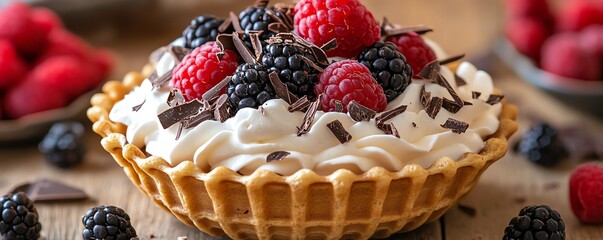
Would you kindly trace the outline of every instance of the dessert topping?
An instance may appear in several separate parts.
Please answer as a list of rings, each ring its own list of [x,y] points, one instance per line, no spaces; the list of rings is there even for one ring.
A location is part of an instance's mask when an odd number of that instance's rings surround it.
[[[316,114],[316,113],[321,105],[322,100],[322,95],[319,95],[316,101],[313,102],[309,104],[308,109],[305,114],[302,125],[301,127],[298,127],[298,134],[296,135],[300,136],[306,133],[310,130],[311,127]]]
[[[455,119],[450,118],[449,117],[445,123],[441,125],[444,128],[453,130],[452,131],[452,132],[460,134],[461,133],[465,133],[469,126],[470,125],[466,123]]]
[[[342,124],[339,120],[335,120],[327,124],[327,126],[331,131],[336,138],[343,144],[350,141],[352,137],[349,132],[347,132]]]
[[[301,111],[304,112],[309,107],[311,102],[309,101],[307,96],[304,96],[289,106],[288,109],[289,112]]]
[[[351,118],[356,121],[368,121],[373,118],[374,118],[377,113],[377,112],[360,104],[354,100],[353,100],[347,105],[348,112]]]
[[[292,153],[285,151],[277,151],[269,154],[266,159],[266,162],[279,161],[290,155]]]

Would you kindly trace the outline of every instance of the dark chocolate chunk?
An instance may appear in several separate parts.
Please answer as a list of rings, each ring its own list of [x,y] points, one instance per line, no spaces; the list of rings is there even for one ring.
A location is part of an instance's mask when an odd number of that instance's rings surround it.
[[[202,95],[202,99],[206,100],[204,101],[209,101],[220,93],[222,89],[228,85],[232,79],[232,77],[230,76],[228,76],[219,83],[210,89],[205,93]]]
[[[418,75],[422,78],[426,80],[430,80],[435,81],[437,77],[440,73],[440,63],[436,60],[435,60],[431,62],[425,65],[425,66]]]
[[[464,133],[468,128],[469,126],[470,125],[466,123],[455,119],[450,118],[449,117],[445,123],[441,125],[444,128],[453,130],[452,131],[452,132],[460,134],[460,133]]]
[[[347,109],[349,114],[352,119],[356,121],[368,121],[376,116],[377,113],[373,110],[362,105],[353,100],[348,104]]]
[[[456,113],[460,110],[462,106],[460,106],[455,102],[446,98],[444,98],[442,107],[448,111],[452,113]],[[463,106],[465,105],[463,101]]]
[[[379,124],[376,126],[386,134],[392,135],[398,138],[400,138],[400,137],[399,133],[397,129],[392,122],[387,124]]]
[[[427,114],[433,119],[436,117],[443,105],[443,102],[442,98],[437,97],[433,97],[429,103],[426,109]]]
[[[196,115],[187,120],[186,121],[184,128],[187,129],[192,128],[197,126],[203,122],[208,120],[212,120],[214,119],[214,115],[213,111],[208,109],[209,110],[204,110],[200,112]]]
[[[301,127],[298,127],[298,134],[296,135],[300,136],[308,132],[310,129],[313,123],[315,116],[315,115],[319,108],[321,103],[322,94],[318,96],[317,100],[311,103],[310,104],[305,114],[302,125]]]
[[[220,48],[222,52],[220,55],[223,55],[225,50],[231,50],[236,52],[237,50],[234,44],[233,38],[233,34],[219,34],[216,39],[216,42]],[[218,58],[221,60],[221,57]]]
[[[491,105],[494,105],[501,102],[504,97],[504,95],[491,94],[486,102]]]
[[[345,129],[342,124],[339,120],[335,120],[327,124],[327,126],[330,129],[333,134],[342,144],[348,142],[352,139],[352,136]]]
[[[292,153],[285,151],[277,151],[269,154],[266,159],[266,162],[279,161],[290,155]]]
[[[322,73],[325,70],[322,67],[318,66],[315,62],[304,56],[301,56],[302,60],[309,66]]]
[[[472,99],[477,99],[481,96],[481,92],[472,91]]]
[[[302,112],[307,110],[306,109],[310,106],[310,102],[307,97],[308,96],[304,96],[289,106],[288,109],[289,112],[302,111]]]
[[[255,55],[257,63],[258,62],[259,62],[261,57],[263,53],[263,49],[261,41],[258,34],[256,33],[251,33],[249,34],[251,41],[252,45]]]
[[[290,105],[299,100],[298,97],[293,94],[289,91],[287,86],[281,81],[277,73],[272,71],[269,75],[269,79],[278,97],[286,101]]]
[[[132,107],[132,111],[136,112],[139,111],[146,101],[146,98],[145,98],[142,103],[141,103],[137,105]]]
[[[440,65],[444,65],[455,62],[465,57],[465,54],[462,54],[454,56],[441,60],[439,60],[439,63]]]
[[[471,217],[475,217],[477,212],[475,208],[468,206],[460,204],[458,204],[458,207],[460,211],[466,214]]]
[[[185,102],[185,98],[184,97],[180,92],[180,91],[176,89],[172,89],[169,94],[168,97],[167,102],[168,106],[173,107],[184,103]]]
[[[442,86],[446,89],[453,99],[455,104],[457,105],[459,109],[464,105],[464,103],[461,98],[460,98],[456,92],[445,78],[441,75],[439,75],[436,79],[436,83]]]
[[[402,105],[397,107],[380,113],[376,115],[375,120],[377,124],[382,124],[391,119],[406,111],[407,107],[407,105]]]
[[[239,53],[239,54],[243,59],[246,63],[253,64],[257,63],[256,59],[252,53],[245,45],[245,44],[239,36],[239,34],[234,34],[232,35],[233,39],[233,42],[235,47]]]
[[[335,100],[335,112],[343,112],[343,105],[341,101],[337,100]]]
[[[295,42],[310,49],[312,53],[316,60],[316,63],[325,66],[329,65],[328,57],[324,50],[305,39],[302,38],[296,35],[292,35],[295,37]]]
[[[195,99],[189,102],[170,108],[163,112],[158,115],[159,120],[163,128],[166,129],[175,124],[197,114],[203,105],[200,101]]]
[[[32,201],[37,202],[44,201],[48,202],[53,201],[64,201],[83,200],[88,199],[88,195],[82,190],[75,187],[64,184],[60,182],[55,181],[46,179],[42,179],[31,183],[27,183],[16,187],[11,193],[24,192]]]
[[[426,85],[423,85],[420,91],[420,102],[422,103],[423,107],[427,107],[428,106],[430,101],[431,101],[431,93],[426,91],[425,86]]]
[[[227,103],[228,99],[229,99],[227,94],[223,94],[216,100],[214,114],[214,118],[218,121],[223,122],[227,120],[230,116],[228,111],[227,109],[228,105]]]
[[[461,77],[457,74],[455,72],[454,76],[455,78],[455,82],[458,87],[467,85],[467,82]]]

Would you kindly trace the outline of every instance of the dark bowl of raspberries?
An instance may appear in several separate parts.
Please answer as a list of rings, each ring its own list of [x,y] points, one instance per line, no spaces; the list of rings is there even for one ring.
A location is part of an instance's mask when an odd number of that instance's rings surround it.
[[[593,113],[598,116],[603,116],[603,108],[599,105],[603,98],[603,1],[566,0],[561,2],[545,0],[506,0],[507,18],[505,33],[506,39],[497,44],[496,51],[503,61],[508,65],[523,79],[533,85],[550,93],[558,99],[569,104],[575,108]]]
[[[112,56],[108,51],[101,49],[95,49],[78,36],[64,28],[60,18],[53,12],[45,8],[33,7],[23,3],[16,1],[0,8],[0,67],[0,126],[0,142],[21,141],[43,136],[54,122],[81,117],[89,105],[90,99],[111,72],[113,62]]]

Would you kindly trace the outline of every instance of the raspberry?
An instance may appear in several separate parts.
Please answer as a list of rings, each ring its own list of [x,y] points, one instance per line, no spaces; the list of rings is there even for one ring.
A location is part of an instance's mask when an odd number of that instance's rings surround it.
[[[61,20],[55,13],[48,9],[44,8],[35,8],[33,9],[32,9],[30,14],[31,18],[35,25],[36,25],[44,31],[49,33],[55,29],[62,28],[63,25]]]
[[[227,93],[229,96],[231,103],[233,104],[237,111],[244,108],[257,108],[268,100],[276,98],[275,92],[269,80],[267,71],[259,64],[253,64],[245,63],[238,67],[227,89]]]
[[[584,223],[603,223],[603,167],[597,164],[591,163],[587,163],[581,165],[575,169],[570,178],[570,184],[569,188],[570,196],[570,201],[573,213]]]
[[[80,95],[96,86],[99,81],[99,70],[90,63],[68,56],[62,56],[49,59],[36,66],[29,76],[34,81],[42,83],[51,89],[67,96],[71,99]]]
[[[601,64],[600,60],[594,52],[590,49],[585,49],[581,46],[579,36],[573,33],[559,33],[548,39],[543,46],[542,53],[541,67],[546,71],[562,76],[572,78],[586,80],[598,80],[601,75]]]
[[[581,32],[580,37],[581,43],[584,47],[584,49],[589,49],[596,53],[603,62],[603,25],[593,25],[586,28]]]
[[[0,198],[0,235],[5,237],[2,239],[11,240],[37,240],[40,236],[40,232],[42,227],[38,219],[39,218],[38,213],[32,201],[22,192],[6,195]]]
[[[13,1],[0,11],[0,38],[5,38],[12,42],[17,48],[19,52],[27,56],[35,56],[45,46],[49,32],[48,30],[36,24],[35,23],[30,16],[31,10],[29,6],[18,1]]]
[[[506,4],[508,16],[508,19],[526,18],[541,22],[543,24],[549,29],[553,27],[554,23],[554,17],[549,4],[547,0],[506,0]]]
[[[516,19],[513,19],[506,23],[506,35],[508,40],[513,44],[517,51],[535,61],[536,62],[540,61],[542,45],[550,35],[550,31],[541,22],[527,18],[520,18]]]
[[[113,68],[114,58],[114,56],[112,52],[108,50],[104,49],[99,49],[95,51],[94,51],[92,60],[95,67],[99,69],[99,75],[97,83],[98,82],[99,83],[107,77],[109,76]]]
[[[565,239],[565,224],[558,212],[545,205],[535,205],[533,206],[527,206],[520,211],[519,215],[513,218],[505,229],[504,233],[503,240],[520,240],[527,239],[560,240]]]
[[[410,32],[410,33],[393,36],[387,38],[386,41],[392,42],[402,54],[406,57],[406,60],[411,67],[414,74],[413,77],[416,79],[421,79],[418,75],[425,66],[429,63],[437,59],[435,52],[428,46],[420,35],[414,32]]]
[[[603,25],[603,4],[597,1],[570,1],[569,6],[566,6],[560,14],[558,22],[558,28],[562,31],[579,31],[591,25]]]
[[[183,31],[183,35],[185,42],[185,47],[192,49],[195,49],[208,42],[212,41],[216,41],[218,34],[220,34],[219,27],[225,20],[217,18],[213,16],[199,16],[192,20],[189,26]],[[232,32],[232,28],[230,31],[227,30],[226,32]]]
[[[47,59],[58,56],[71,56],[75,57],[79,59],[88,61],[91,57],[91,53],[92,51],[90,46],[78,36],[64,29],[54,29],[49,36],[48,42],[48,46],[42,51],[36,61],[37,64],[44,61]]]
[[[326,112],[336,111],[336,101],[340,101],[344,107],[342,111],[347,112],[347,105],[353,100],[366,107],[379,112],[383,111],[387,105],[387,99],[382,87],[376,82],[368,68],[362,64],[354,60],[345,60],[331,64],[319,76],[319,82],[315,85],[314,90],[317,95],[323,94],[321,99],[322,103],[322,110]]]
[[[237,68],[238,56],[232,51],[226,50],[221,62],[216,55],[221,52],[220,47],[214,42],[209,42],[196,49],[184,58],[183,61],[176,66],[173,71],[173,77],[171,82],[171,86],[179,90],[187,100],[197,99],[201,99],[203,94],[221,81],[226,77],[233,74]]]
[[[410,84],[413,73],[411,66],[407,62],[405,56],[398,51],[398,48],[391,43],[378,42],[367,48],[358,56],[358,61],[367,67],[371,72],[374,79],[376,79],[383,89],[387,97],[388,102],[393,100],[403,92],[406,87]]]
[[[17,53],[15,47],[9,42],[5,40],[0,40],[0,67],[0,87],[0,91],[8,88],[12,86],[16,85],[24,78],[27,73],[27,67],[25,63]]]
[[[337,40],[337,48],[326,52],[329,57],[337,56],[351,58],[356,56],[365,48],[380,40],[380,29],[372,14],[357,0],[331,0],[327,1],[307,0],[301,0],[295,5],[294,25],[295,31],[302,37],[312,42],[318,46],[321,46],[333,39]]]
[[[100,206],[89,209],[82,218],[82,222],[85,228],[82,233],[83,239],[86,240],[109,239],[122,240],[128,240],[137,237],[136,231],[132,226],[129,215],[121,208],[113,206]]]
[[[43,82],[41,83],[27,78],[17,86],[11,88],[6,92],[4,102],[4,107],[6,115],[9,119],[16,119],[24,116],[30,114],[57,108],[65,106],[68,102],[68,97],[64,94],[58,91],[50,90],[54,88]]]

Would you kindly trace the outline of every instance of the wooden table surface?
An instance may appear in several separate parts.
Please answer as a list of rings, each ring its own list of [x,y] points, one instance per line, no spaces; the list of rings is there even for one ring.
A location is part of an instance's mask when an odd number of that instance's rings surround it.
[[[86,142],[88,150],[83,164],[71,170],[61,170],[46,164],[42,155],[37,151],[36,143],[5,146],[0,146],[0,193],[5,193],[21,183],[44,178],[60,181],[83,189],[91,196],[90,200],[79,202],[43,203],[36,204],[43,227],[42,236],[50,240],[81,239],[81,216],[91,207],[103,204],[120,206],[130,214],[133,224],[141,239],[176,239],[180,236],[186,236],[190,239],[211,239],[210,237],[182,224],[173,216],[157,207],[133,186],[122,170],[100,146],[100,137],[89,131]],[[488,0],[384,0],[376,1],[364,0],[367,6],[379,20],[385,15],[393,22],[405,25],[425,24],[436,29],[427,36],[437,41],[451,54],[467,53],[469,59],[478,59],[476,63],[490,72],[495,79],[495,85],[504,91],[508,100],[520,106],[520,130],[525,128],[533,117],[545,119],[556,126],[564,126],[578,123],[593,134],[603,137],[603,125],[600,119],[574,110],[522,81],[491,54],[492,45],[500,38],[504,17],[502,1]],[[394,236],[394,239],[500,239],[508,222],[522,207],[532,204],[547,204],[560,212],[566,223],[567,239],[603,239],[603,225],[581,225],[571,211],[568,198],[568,179],[578,161],[567,161],[555,169],[545,169],[532,164],[513,152],[509,152],[505,157],[494,164],[485,172],[473,190],[459,202],[461,207],[453,207],[440,221],[426,225],[415,231]],[[138,70],[144,65],[150,52],[174,39],[193,16],[208,13],[225,16],[231,9],[236,12],[242,10],[248,2],[235,0],[221,1],[158,1],[152,6],[142,6],[136,11],[128,11],[101,13],[90,17],[103,17],[110,20],[88,24],[75,24],[69,21],[67,25],[90,40],[93,44],[113,49],[116,54],[117,65],[113,77],[118,79],[129,70]],[[462,209],[475,209],[475,214],[470,214]],[[67,20],[74,21],[74,16],[68,16]]]

